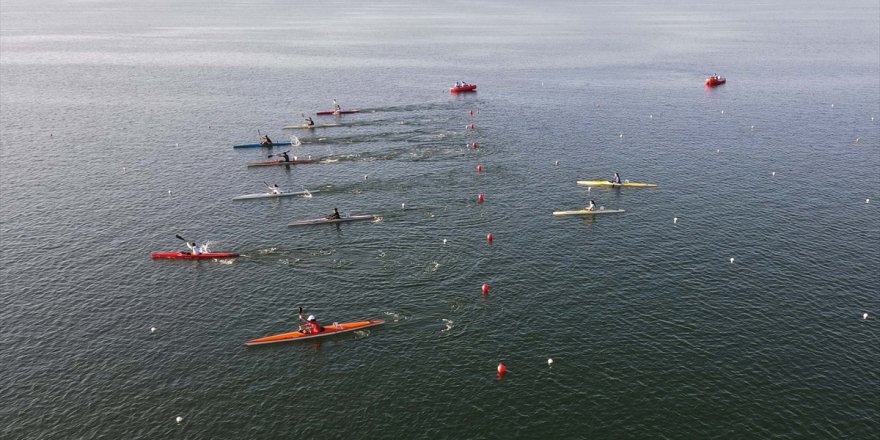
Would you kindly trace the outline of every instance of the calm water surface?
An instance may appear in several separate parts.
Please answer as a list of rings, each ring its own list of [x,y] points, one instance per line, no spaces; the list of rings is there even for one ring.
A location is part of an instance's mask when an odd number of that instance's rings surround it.
[[[0,235],[2,243],[0,437],[13,439],[128,438],[868,438],[877,437],[880,329],[880,6],[876,1],[828,2],[562,2],[232,2],[12,1],[0,7]],[[318,342],[246,348],[243,340],[293,329],[298,305],[328,323],[380,317],[387,325]],[[293,153],[327,158],[318,165],[246,168],[274,151],[230,147],[256,141],[260,132],[282,141],[295,134],[304,144]],[[152,261],[151,251],[182,249],[175,233],[243,256],[227,261]],[[307,132],[280,128],[333,103],[363,111],[338,119],[342,126]],[[327,215],[336,206],[344,213],[381,215],[381,221],[288,228],[289,221]],[[233,196],[263,191],[265,181],[289,190],[315,189],[314,197],[231,202]],[[577,179],[606,179],[617,169],[625,179],[659,183],[658,188],[586,188]],[[588,218],[554,218],[551,211],[582,207],[590,200],[626,213]],[[459,79],[478,83],[475,94],[449,95],[448,86]],[[728,76],[727,85],[706,90],[702,80],[714,72]],[[509,368],[503,379],[494,374],[499,361]]]

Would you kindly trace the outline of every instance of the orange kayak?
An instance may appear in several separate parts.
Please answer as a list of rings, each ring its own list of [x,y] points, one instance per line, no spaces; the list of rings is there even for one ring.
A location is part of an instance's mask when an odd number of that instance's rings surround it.
[[[249,340],[244,343],[249,346],[285,342],[297,341],[310,339],[324,337],[336,334],[344,333],[366,328],[383,324],[385,320],[370,320],[366,321],[361,321],[342,323],[335,323],[330,325],[324,326],[324,331],[316,334],[310,334],[299,330]]]

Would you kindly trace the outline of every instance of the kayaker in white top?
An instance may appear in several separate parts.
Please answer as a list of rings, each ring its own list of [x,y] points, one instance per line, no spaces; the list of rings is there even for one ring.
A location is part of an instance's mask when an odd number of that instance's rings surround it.
[[[199,255],[202,253],[206,252],[204,245],[199,245],[195,242],[190,243],[190,242],[185,243],[190,250],[192,255]]]
[[[268,135],[261,135],[260,145],[272,145],[272,142]]]
[[[621,184],[621,180],[620,177],[619,172],[615,172],[612,179],[611,183],[616,184]]]
[[[334,113],[338,115],[341,110],[341,106],[338,103],[336,99],[334,97],[333,101],[334,107]]]
[[[596,206],[595,201],[591,199],[589,202],[589,205],[585,207],[585,210],[590,211],[591,211],[595,210]]]
[[[269,186],[268,187],[271,192],[271,194],[275,195],[279,195],[283,193],[282,192],[279,188],[276,182],[273,185]]]

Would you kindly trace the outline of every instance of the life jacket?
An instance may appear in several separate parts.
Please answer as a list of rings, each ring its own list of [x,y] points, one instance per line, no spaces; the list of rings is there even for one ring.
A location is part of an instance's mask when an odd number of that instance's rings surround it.
[[[324,328],[315,320],[311,321],[307,321],[307,322],[309,326],[309,333],[314,334],[314,333],[318,333],[324,331]]]

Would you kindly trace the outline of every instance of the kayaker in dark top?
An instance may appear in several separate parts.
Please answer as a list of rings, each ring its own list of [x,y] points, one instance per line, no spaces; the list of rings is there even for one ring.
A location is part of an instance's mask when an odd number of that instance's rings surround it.
[[[326,218],[328,219],[340,219],[341,217],[339,213],[337,208],[334,207],[334,211],[331,215]]]
[[[311,117],[306,117],[305,120],[306,125],[309,126],[309,127],[314,126],[314,122]]]
[[[272,142],[268,135],[261,135],[260,145],[272,145]]]
[[[614,184],[621,184],[621,180],[619,174],[619,172],[615,172],[613,178],[611,182]]]
[[[284,162],[290,162],[290,158],[287,152],[286,151],[279,154],[282,156]]]
[[[334,113],[338,113],[341,111],[341,107],[338,103],[336,99],[333,99],[334,109]]]

